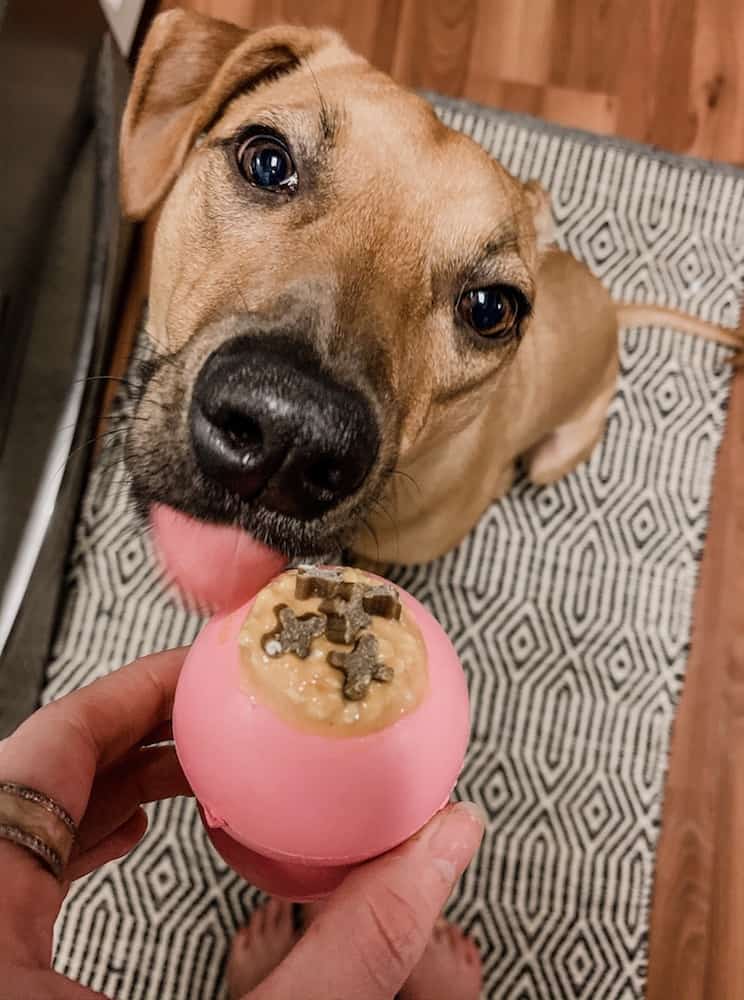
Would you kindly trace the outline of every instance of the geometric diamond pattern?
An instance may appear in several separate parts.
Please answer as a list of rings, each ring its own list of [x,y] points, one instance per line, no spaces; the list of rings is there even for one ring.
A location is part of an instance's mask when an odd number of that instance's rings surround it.
[[[482,519],[462,545],[430,565],[389,569],[389,575],[432,608],[457,647],[469,684],[473,713],[472,738],[457,794],[480,802],[492,818],[479,857],[462,878],[447,911],[481,946],[488,999],[604,998],[641,1000],[647,960],[648,918],[670,730],[684,674],[695,580],[703,545],[715,455],[722,435],[730,376],[724,348],[661,327],[623,331],[620,382],[603,440],[587,462],[557,484],[539,489],[522,478]],[[741,173],[540,124],[534,120],[436,99],[441,118],[471,135],[518,176],[538,178],[551,192],[560,243],[589,264],[618,299],[668,305],[724,325],[737,326],[744,260],[744,177]],[[229,938],[255,905],[259,894],[231,872],[209,846],[193,802],[179,800],[150,807],[150,831],[132,854],[74,885],[57,924],[55,960],[59,970],[119,1000],[208,1000],[224,996],[223,971]],[[161,586],[148,541],[129,504],[121,461],[123,434],[113,435],[88,485],[68,570],[66,599],[43,695],[49,701],[148,651],[189,642],[199,630],[199,619]],[[124,428],[131,403],[126,388],[117,401],[113,423]]]

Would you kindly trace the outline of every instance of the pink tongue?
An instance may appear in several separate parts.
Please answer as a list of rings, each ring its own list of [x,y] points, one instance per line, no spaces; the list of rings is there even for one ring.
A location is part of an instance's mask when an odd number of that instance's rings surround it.
[[[158,554],[167,574],[187,597],[214,610],[229,610],[240,606],[252,597],[287,564],[286,558],[255,540],[248,534],[236,528],[199,522],[167,506],[155,505],[151,511],[151,521]]]

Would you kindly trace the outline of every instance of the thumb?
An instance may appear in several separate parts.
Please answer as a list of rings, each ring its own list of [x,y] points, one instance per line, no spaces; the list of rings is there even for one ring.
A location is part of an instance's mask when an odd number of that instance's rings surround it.
[[[354,870],[332,896],[284,962],[250,996],[250,1000],[263,1000],[302,995],[303,1000],[327,1000],[331,997],[342,997],[346,1000],[388,1000],[397,993],[421,958],[435,923],[456,882],[478,849],[484,830],[484,818],[480,808],[465,802],[448,807],[436,816],[419,834],[397,849]]]

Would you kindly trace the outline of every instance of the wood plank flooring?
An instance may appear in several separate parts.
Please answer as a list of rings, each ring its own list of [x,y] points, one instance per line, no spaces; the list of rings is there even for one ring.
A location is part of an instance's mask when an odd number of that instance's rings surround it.
[[[403,83],[535,114],[551,121],[656,144],[672,151],[744,164],[744,4],[733,0],[358,0],[187,0],[192,8],[250,27],[283,21],[332,26],[343,33],[351,45]]]

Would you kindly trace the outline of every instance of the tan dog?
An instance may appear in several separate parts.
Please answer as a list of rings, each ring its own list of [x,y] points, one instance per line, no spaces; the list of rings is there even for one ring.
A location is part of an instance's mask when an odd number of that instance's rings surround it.
[[[142,395],[127,450],[136,490],[143,503],[164,502],[203,520],[233,522],[291,556],[320,554],[345,544],[366,560],[424,562],[450,549],[470,530],[491,501],[509,489],[520,456],[532,481],[547,484],[585,459],[601,435],[618,368],[617,312],[602,284],[570,256],[553,248],[548,200],[537,186],[518,182],[471,140],[441,125],[430,106],[357,57],[331,32],[282,26],[253,33],[177,10],[156,18],[138,65],[121,135],[122,206],[131,217],[141,218],[162,202],[151,277],[149,330],[162,355]]]

